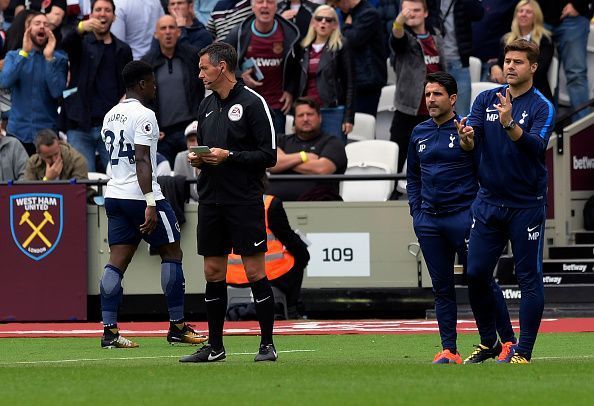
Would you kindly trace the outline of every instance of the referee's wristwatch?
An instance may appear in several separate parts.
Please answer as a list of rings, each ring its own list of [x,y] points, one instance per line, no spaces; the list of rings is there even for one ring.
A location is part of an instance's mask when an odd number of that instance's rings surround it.
[[[504,130],[509,131],[515,128],[516,127],[516,123],[512,118],[509,123],[505,126],[503,126]]]
[[[227,160],[231,160],[235,157],[235,153],[234,152],[229,150],[228,153]]]

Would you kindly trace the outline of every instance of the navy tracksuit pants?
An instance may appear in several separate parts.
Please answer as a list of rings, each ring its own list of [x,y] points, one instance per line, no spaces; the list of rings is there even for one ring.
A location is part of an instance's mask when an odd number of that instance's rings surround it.
[[[496,341],[496,300],[490,285],[492,271],[508,240],[511,240],[516,275],[521,292],[519,318],[521,332],[517,352],[530,359],[542,316],[544,305],[544,292],[542,272],[542,263],[545,215],[545,206],[530,208],[509,208],[496,206],[477,200],[473,203],[473,224],[470,234],[467,275],[469,287],[469,298],[483,345],[492,346]]]
[[[448,349],[453,352],[456,350],[456,338],[457,311],[454,272],[455,255],[458,254],[461,263],[466,269],[467,251],[467,245],[472,219],[470,208],[455,213],[444,215],[434,215],[422,212],[415,214],[413,224],[432,281],[436,313],[443,349]],[[497,304],[497,329],[503,341],[515,341],[514,334],[505,302],[501,289],[494,279],[492,266],[489,281],[490,296],[494,298]]]

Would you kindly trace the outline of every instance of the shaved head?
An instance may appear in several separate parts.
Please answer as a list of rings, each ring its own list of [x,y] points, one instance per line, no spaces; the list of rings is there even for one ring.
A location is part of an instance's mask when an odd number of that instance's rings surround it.
[[[174,17],[170,15],[164,15],[158,19],[156,25],[155,30],[158,31],[160,26],[167,25],[173,25],[177,27],[176,21]]]
[[[162,50],[172,50],[174,49],[181,34],[181,31],[178,27],[175,18],[169,15],[163,15],[157,22],[155,32],[155,37],[158,41]]]

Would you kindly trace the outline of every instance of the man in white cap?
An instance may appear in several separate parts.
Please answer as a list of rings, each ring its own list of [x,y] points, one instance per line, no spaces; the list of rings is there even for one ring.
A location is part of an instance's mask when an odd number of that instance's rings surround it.
[[[191,166],[188,160],[188,152],[191,147],[198,145],[197,131],[198,121],[192,121],[186,128],[184,132],[188,151],[181,151],[176,155],[174,165],[174,174],[184,176],[188,179],[197,179],[197,170]],[[190,197],[192,202],[198,202],[198,197],[196,183],[193,183],[190,188]]]

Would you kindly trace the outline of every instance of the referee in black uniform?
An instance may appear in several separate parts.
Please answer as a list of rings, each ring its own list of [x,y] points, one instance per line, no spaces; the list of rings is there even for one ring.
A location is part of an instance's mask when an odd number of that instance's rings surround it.
[[[198,216],[198,253],[204,257],[204,268],[206,283],[205,298],[209,329],[209,344],[188,356],[181,358],[180,362],[211,362],[226,359],[222,337],[227,301],[226,271],[228,254],[232,251],[241,256],[253,294],[261,331],[261,344],[254,361],[276,361],[277,355],[272,338],[274,319],[274,299],[272,289],[265,272],[266,233],[263,201],[265,169],[276,164],[276,143],[271,114],[265,101],[260,95],[235,79],[237,56],[234,47],[218,41],[200,51],[199,76],[206,88],[214,92],[202,101],[198,114],[198,134],[199,144],[210,147],[210,152],[203,154],[189,153],[188,158],[193,167],[201,168],[198,184],[199,205]]]

